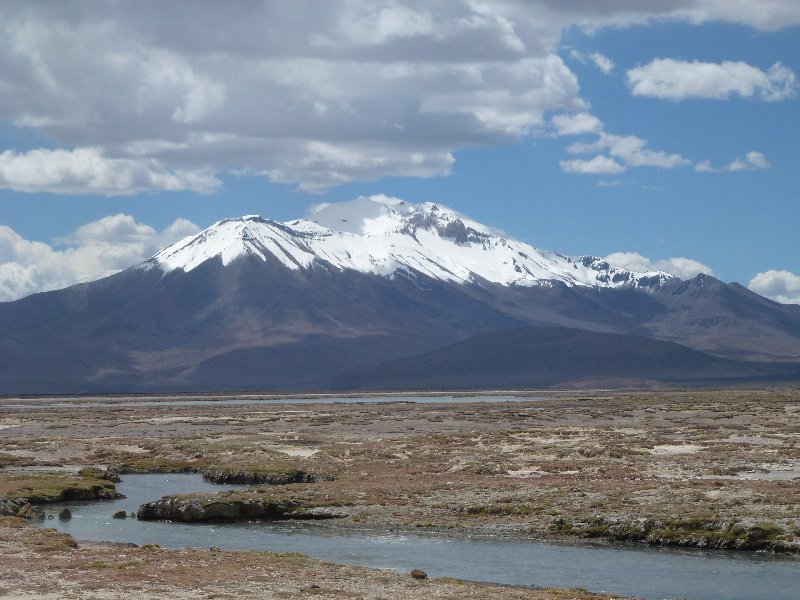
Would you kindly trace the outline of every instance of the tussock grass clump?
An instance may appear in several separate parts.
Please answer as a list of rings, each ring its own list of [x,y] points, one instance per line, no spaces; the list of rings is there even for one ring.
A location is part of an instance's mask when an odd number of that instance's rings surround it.
[[[8,474],[0,480],[0,496],[17,503],[42,504],[70,500],[84,500],[114,498],[119,497],[113,482],[106,479],[95,477],[93,473],[74,474],[59,472],[31,472]]]
[[[752,524],[730,521],[720,521],[703,517],[691,517],[656,520],[650,519],[622,519],[598,517],[579,518],[573,519],[559,517],[553,521],[552,530],[560,534],[588,538],[600,538],[616,541],[636,541],[655,545],[745,550],[790,550],[800,551],[800,545],[792,543],[793,536],[777,524],[768,522],[760,522]]]
[[[329,481],[335,478],[331,475],[322,475],[310,472],[306,470],[292,467],[266,466],[247,466],[228,465],[224,466],[214,466],[202,469],[203,478],[214,483],[223,484],[250,484],[283,485],[295,483],[315,483],[325,480]]]

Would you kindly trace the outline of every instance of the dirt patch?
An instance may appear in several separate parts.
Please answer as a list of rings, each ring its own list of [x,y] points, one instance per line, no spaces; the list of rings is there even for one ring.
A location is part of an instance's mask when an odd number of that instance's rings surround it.
[[[289,446],[272,446],[270,449],[293,457],[308,458],[312,457],[321,450],[317,448],[309,448]]]
[[[654,446],[650,451],[654,456],[671,456],[687,454],[694,454],[701,450],[701,446],[690,444],[666,444]]]

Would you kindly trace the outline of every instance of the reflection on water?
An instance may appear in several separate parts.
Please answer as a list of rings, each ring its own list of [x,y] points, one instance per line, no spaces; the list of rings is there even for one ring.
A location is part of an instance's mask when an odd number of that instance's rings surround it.
[[[449,576],[480,581],[549,587],[578,587],[651,599],[676,597],[704,600],[749,600],[768,597],[772,600],[797,600],[800,587],[800,559],[765,554],[712,551],[682,551],[613,546],[584,546],[527,541],[397,533],[389,531],[342,531],[329,524],[281,522],[185,524],[112,519],[111,515],[118,510],[134,511],[144,502],[157,499],[166,494],[199,491],[218,491],[240,486],[222,486],[206,483],[198,474],[146,474],[126,476],[118,488],[128,498],[101,502],[69,502],[47,508],[47,512],[56,513],[64,505],[74,512],[71,521],[47,520],[43,525],[65,531],[80,539],[159,544],[165,547],[210,547],[285,552],[292,551],[334,562],[408,571],[420,567],[433,576]]]

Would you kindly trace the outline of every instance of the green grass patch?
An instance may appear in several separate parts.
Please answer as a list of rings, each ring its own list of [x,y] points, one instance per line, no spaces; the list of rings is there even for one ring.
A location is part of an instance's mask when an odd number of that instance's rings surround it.
[[[207,465],[199,461],[176,460],[146,457],[130,458],[116,465],[118,471],[123,474],[126,473],[189,473],[198,472]]]
[[[4,527],[17,528],[28,527],[32,525],[26,520],[18,517],[12,516],[0,516],[0,526]]]
[[[705,517],[676,518],[659,520],[643,519],[623,519],[594,517],[568,518],[561,517],[554,519],[551,529],[554,533],[585,538],[600,538],[616,541],[639,541],[655,545],[752,550],[781,550],[787,535],[784,529],[775,523],[761,522],[751,525],[730,521],[721,521]]]
[[[7,474],[0,479],[0,494],[11,499],[22,499],[32,504],[39,504],[56,502],[68,500],[83,500],[113,498],[118,496],[113,482],[93,476],[84,476],[80,474],[45,472]]]

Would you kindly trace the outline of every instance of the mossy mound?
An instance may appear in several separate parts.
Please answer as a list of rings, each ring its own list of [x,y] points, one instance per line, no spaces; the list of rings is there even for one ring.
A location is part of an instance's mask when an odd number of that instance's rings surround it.
[[[203,478],[208,481],[219,484],[249,484],[272,485],[282,485],[298,483],[314,483],[324,480],[329,480],[333,477],[315,474],[301,469],[291,468],[247,467],[226,466],[222,467],[212,467],[202,470]]]
[[[105,473],[97,470],[83,470],[78,474],[55,472],[16,473],[3,478],[4,497],[0,498],[0,514],[16,514],[27,504],[42,504],[73,500],[113,499],[121,497],[112,481],[105,479]]]
[[[231,521],[258,519],[273,520],[312,520],[341,518],[348,515],[335,509],[338,504],[331,501],[316,501],[290,496],[275,496],[262,489],[261,490],[235,491],[216,494],[197,494],[166,496],[159,500],[141,505],[137,513],[137,518],[141,520],[165,520],[183,522]]]
[[[643,542],[653,545],[744,550],[761,550],[800,551],[800,545],[794,537],[777,524],[768,522],[746,523],[731,521],[721,521],[701,517],[664,519],[660,520],[646,519],[627,519],[596,517],[582,519],[557,518],[553,523],[552,529],[555,533],[586,538],[600,538],[615,541],[630,541]]]

